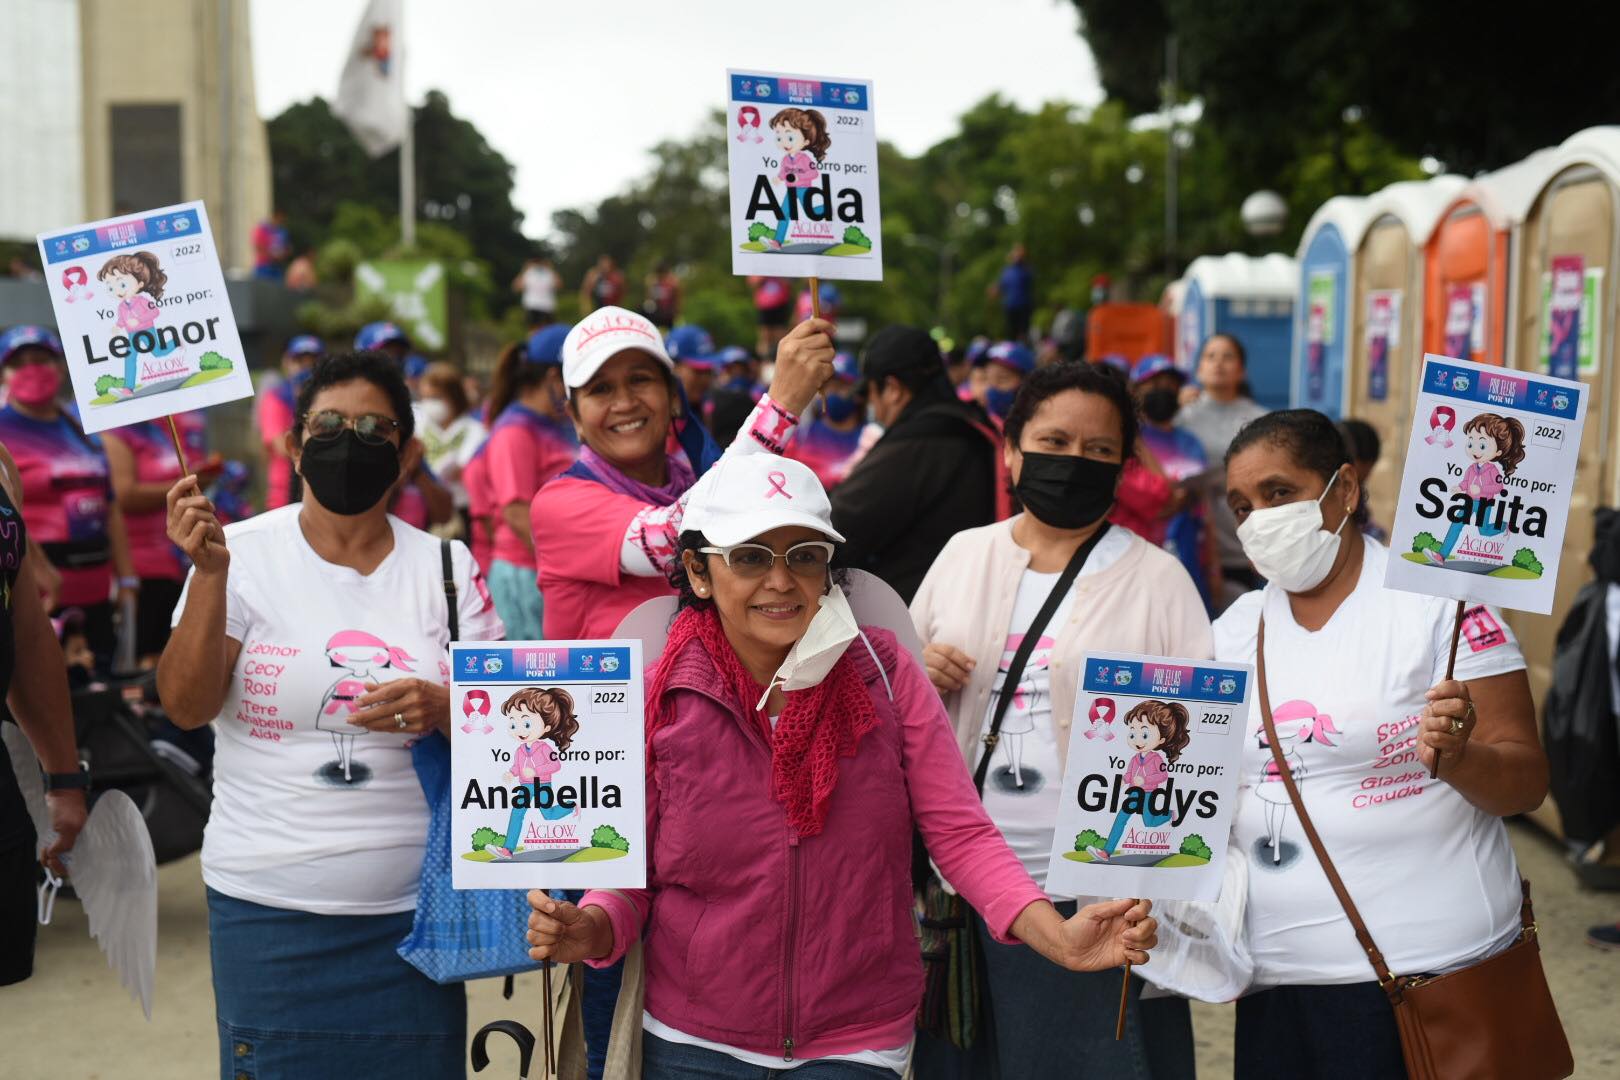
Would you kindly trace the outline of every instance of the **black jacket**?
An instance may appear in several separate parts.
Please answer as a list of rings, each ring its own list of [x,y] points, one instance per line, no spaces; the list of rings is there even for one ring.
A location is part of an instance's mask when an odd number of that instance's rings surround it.
[[[994,522],[1000,441],[985,413],[975,404],[956,401],[914,403],[831,494],[834,526],[846,536],[845,559],[850,566],[872,572],[896,590],[908,605],[940,550],[955,533]]]

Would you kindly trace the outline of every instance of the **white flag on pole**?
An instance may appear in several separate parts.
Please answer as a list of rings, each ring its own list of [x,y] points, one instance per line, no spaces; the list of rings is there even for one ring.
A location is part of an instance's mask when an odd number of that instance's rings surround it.
[[[370,156],[378,157],[399,146],[406,133],[409,115],[403,88],[402,42],[399,33],[402,22],[402,0],[370,0],[358,26],[342,73],[333,111],[348,127]]]

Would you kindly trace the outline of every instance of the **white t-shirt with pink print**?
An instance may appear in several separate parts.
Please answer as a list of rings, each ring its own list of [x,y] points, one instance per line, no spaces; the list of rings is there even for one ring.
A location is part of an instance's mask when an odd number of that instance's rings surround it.
[[[1269,695],[1283,753],[1324,844],[1391,970],[1404,975],[1456,970],[1501,948],[1517,934],[1520,896],[1516,863],[1503,821],[1479,810],[1442,779],[1431,780],[1413,745],[1427,690],[1444,679],[1455,613],[1455,601],[1383,588],[1389,549],[1368,538],[1359,584],[1323,628],[1308,632],[1294,621],[1286,594],[1274,586],[1242,596],[1213,626],[1216,660],[1254,663],[1258,620],[1264,612]],[[1247,931],[1257,986],[1363,983],[1375,976],[1301,829],[1266,743],[1258,703],[1250,718],[1229,857],[1249,860]],[[1497,610],[1479,605],[1466,613],[1454,676],[1465,681],[1521,670],[1525,665],[1515,638]]]
[[[411,735],[367,731],[345,722],[368,685],[410,677],[449,684],[447,611],[439,539],[391,517],[395,548],[369,576],[322,560],[307,543],[297,520],[302,507],[295,504],[225,527],[232,558],[227,581],[226,634],[243,644],[222,710],[216,720],[214,799],[202,850],[203,881],[226,895],[268,906],[324,914],[380,914],[414,909],[428,824],[427,805],[411,759]],[[458,542],[451,544],[461,640],[501,639],[505,632],[468,548]],[[183,596],[173,618],[177,625],[187,600]]]
[[[1063,763],[1059,756],[1050,689],[1050,660],[1057,630],[1067,623],[1076,597],[1072,587],[1053,615],[1030,657],[1004,717],[982,797],[987,811],[1033,880],[1043,888],[1051,854],[1052,836],[1060,806]],[[987,731],[1011,662],[1031,624],[1062,575],[1026,570],[1021,578],[985,721]],[[1110,529],[1090,555],[1079,576],[1100,572],[1115,563],[1130,547],[1130,533],[1117,526]],[[1088,717],[1083,723],[1077,717],[1071,737],[1110,739],[1121,731],[1117,718]]]

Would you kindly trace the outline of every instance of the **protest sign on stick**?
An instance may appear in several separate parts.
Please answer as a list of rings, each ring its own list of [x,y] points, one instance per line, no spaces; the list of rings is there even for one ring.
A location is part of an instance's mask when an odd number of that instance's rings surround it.
[[[1430,354],[1425,356],[1393,529],[1385,587],[1452,598],[1458,601],[1446,677],[1452,679],[1456,652],[1469,601],[1546,614],[1552,610],[1588,396],[1584,384]],[[1440,772],[1438,756],[1430,775]]]
[[[1243,740],[1247,733],[1253,673],[1249,665],[1124,654],[1087,654],[1075,703],[1087,719],[1073,723],[1046,886],[1052,896],[1125,896],[1214,902],[1219,896],[1237,786]],[[1122,1036],[1126,997],[1123,991],[1116,1039]]]
[[[38,243],[82,427],[93,433],[252,396],[254,392],[203,203],[197,201],[39,234]]]
[[[644,888],[646,847],[644,767],[644,710],[641,641],[459,642],[452,648],[452,881],[455,888]]]
[[[813,304],[819,306],[819,278],[874,281],[882,280],[882,243],[877,154],[870,81],[733,70],[728,71],[727,129],[730,182],[730,227],[734,274],[809,278]]]

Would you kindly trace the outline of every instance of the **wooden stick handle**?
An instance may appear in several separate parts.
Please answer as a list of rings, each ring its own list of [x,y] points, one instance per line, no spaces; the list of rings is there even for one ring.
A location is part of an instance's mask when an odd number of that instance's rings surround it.
[[[174,417],[171,415],[165,418],[180,467],[182,477],[189,474],[190,470],[187,463],[183,445]]]
[[[812,317],[819,319],[821,316],[821,309],[819,291],[819,279],[813,276],[808,278],[808,283],[811,297]]]
[[[556,1059],[553,1021],[554,1003],[552,993],[552,961],[548,960],[543,961],[543,1030],[545,1079],[550,1080],[555,1076],[555,1063]]]
[[[1448,682],[1453,678],[1460,637],[1466,610],[1466,600],[1458,600],[1456,610],[1454,626],[1445,678]],[[1438,779],[1440,768],[1440,755],[1438,750],[1430,774],[1431,779]]]
[[[1115,1040],[1120,1042],[1123,1038],[1126,1024],[1128,1000],[1128,992],[1131,974],[1131,964],[1128,960],[1124,967],[1116,1025]]]

